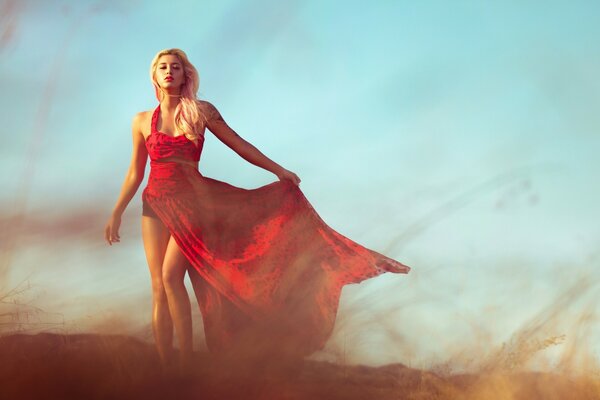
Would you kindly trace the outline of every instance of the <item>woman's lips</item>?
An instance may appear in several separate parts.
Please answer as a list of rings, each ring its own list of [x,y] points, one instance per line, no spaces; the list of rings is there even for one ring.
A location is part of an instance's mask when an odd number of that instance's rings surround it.
[[[166,79],[165,77],[165,81],[172,81],[175,79],[171,77],[167,77]]]

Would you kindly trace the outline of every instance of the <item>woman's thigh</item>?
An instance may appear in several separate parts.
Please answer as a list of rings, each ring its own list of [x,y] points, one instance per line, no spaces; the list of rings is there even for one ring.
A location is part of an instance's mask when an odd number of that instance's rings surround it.
[[[163,269],[162,273],[163,281],[167,284],[180,284],[184,279],[185,274],[190,266],[189,260],[188,260],[180,249],[175,239],[171,236],[168,242],[163,263]]]
[[[170,236],[170,232],[159,218],[142,215],[142,235],[146,257],[152,280],[153,290],[162,290],[162,268],[169,240]]]

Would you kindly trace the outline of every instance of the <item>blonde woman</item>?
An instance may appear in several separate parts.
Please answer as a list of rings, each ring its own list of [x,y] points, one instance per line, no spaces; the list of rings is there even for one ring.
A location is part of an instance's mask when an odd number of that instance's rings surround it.
[[[150,75],[159,104],[154,110],[137,113],[132,121],[133,155],[120,195],[105,228],[105,239],[109,245],[120,241],[119,229],[122,214],[143,180],[147,159],[150,158],[150,174],[143,192],[142,232],[145,252],[151,274],[153,299],[152,326],[158,353],[164,364],[168,364],[172,356],[173,327],[177,336],[180,366],[185,370],[192,368],[192,325],[189,297],[184,285],[185,272],[189,274],[203,319],[207,348],[214,354],[301,358],[323,347],[332,330],[342,286],[359,282],[386,272],[409,273],[410,267],[362,246],[333,230],[321,219],[300,190],[298,176],[270,159],[230,128],[212,103],[196,98],[200,80],[196,69],[181,49],[166,49],[157,53],[151,62]],[[276,175],[279,180],[254,189],[244,189],[201,175],[198,165],[207,130],[247,161]]]

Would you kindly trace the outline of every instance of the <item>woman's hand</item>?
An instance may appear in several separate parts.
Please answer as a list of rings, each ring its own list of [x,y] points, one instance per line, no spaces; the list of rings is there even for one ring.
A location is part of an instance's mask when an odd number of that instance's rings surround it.
[[[105,239],[109,245],[112,245],[112,242],[120,242],[120,237],[118,232],[121,222],[121,217],[117,215],[112,215],[109,219],[105,227],[104,233]]]
[[[300,179],[296,174],[286,169],[282,169],[282,171],[278,174],[277,175],[279,179],[279,180],[283,181],[285,179],[291,180],[296,186],[298,186],[301,180]]]

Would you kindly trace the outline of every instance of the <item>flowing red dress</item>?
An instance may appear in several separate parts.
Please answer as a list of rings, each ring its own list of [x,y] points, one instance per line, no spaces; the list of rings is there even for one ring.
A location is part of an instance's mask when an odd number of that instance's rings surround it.
[[[143,189],[142,198],[166,226],[193,268],[202,278],[196,291],[203,320],[207,347],[213,353],[250,350],[258,353],[306,356],[322,348],[332,333],[342,287],[347,284],[357,283],[386,272],[409,273],[410,267],[362,246],[333,230],[322,220],[297,186],[288,180],[278,181],[250,190],[241,188],[204,176],[190,164],[160,160],[172,156],[199,162],[204,140],[201,136],[197,146],[183,135],[175,137],[156,131],[156,125],[160,109],[160,103],[152,115],[151,133],[146,142],[151,167],[147,186]]]

